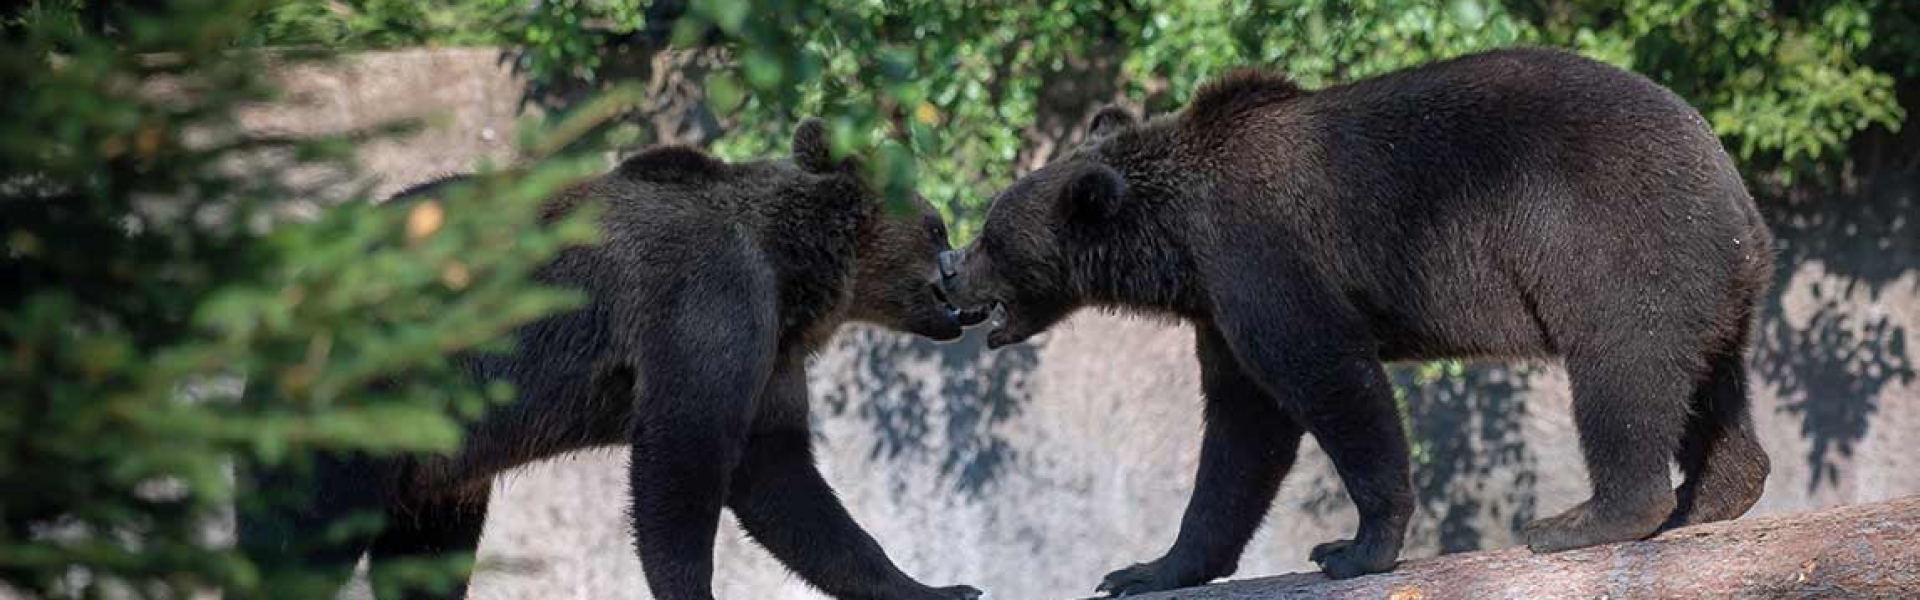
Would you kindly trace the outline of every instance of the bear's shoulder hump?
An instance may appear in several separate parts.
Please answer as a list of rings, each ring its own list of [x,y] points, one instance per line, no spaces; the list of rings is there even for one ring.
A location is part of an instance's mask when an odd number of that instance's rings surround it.
[[[1195,125],[1208,125],[1231,119],[1249,109],[1283,102],[1305,95],[1307,91],[1282,73],[1259,67],[1244,67],[1230,71],[1203,84],[1196,92],[1183,111],[1186,119]]]
[[[713,179],[719,177],[724,171],[727,164],[698,149],[681,145],[669,145],[651,148],[622,161],[616,172],[621,176],[636,180],[663,183],[686,183]]]

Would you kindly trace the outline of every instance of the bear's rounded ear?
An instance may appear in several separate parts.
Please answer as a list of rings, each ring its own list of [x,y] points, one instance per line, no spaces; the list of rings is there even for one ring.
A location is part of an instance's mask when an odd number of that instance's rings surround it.
[[[1109,104],[1103,106],[1094,114],[1089,127],[1088,139],[1104,138],[1137,124],[1139,120],[1132,113],[1119,105]]]
[[[832,159],[831,145],[826,125],[820,118],[808,117],[800,122],[794,133],[792,141],[792,158],[795,164],[807,171],[815,173],[827,173],[835,170],[837,166]]]
[[[1097,222],[1111,219],[1118,214],[1127,191],[1127,185],[1123,176],[1113,168],[1100,164],[1095,164],[1073,176],[1064,190],[1064,198],[1068,212],[1076,220],[1087,222]]]

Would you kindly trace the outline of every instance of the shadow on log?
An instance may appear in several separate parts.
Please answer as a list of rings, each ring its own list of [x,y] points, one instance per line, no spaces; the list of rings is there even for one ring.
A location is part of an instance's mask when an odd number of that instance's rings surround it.
[[[1920,495],[1893,500],[1806,513],[1714,523],[1671,531],[1645,541],[1611,545],[1539,556],[1522,547],[1458,554],[1403,562],[1393,572],[1334,582],[1317,573],[1300,573],[1212,585],[1131,597],[1140,600],[1209,600],[1382,599],[1397,600],[1559,598],[1920,598]]]

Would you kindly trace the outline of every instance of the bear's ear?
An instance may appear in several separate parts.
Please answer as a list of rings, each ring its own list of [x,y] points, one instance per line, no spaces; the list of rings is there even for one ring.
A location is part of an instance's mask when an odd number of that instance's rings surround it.
[[[795,131],[792,142],[792,158],[795,164],[808,172],[819,173],[827,173],[837,170],[841,165],[833,162],[831,146],[827,129],[823,121],[815,117],[808,117],[800,122]]]
[[[723,171],[726,165],[717,159],[697,149],[676,145],[654,147],[623,160],[617,170],[620,175],[637,180],[665,183],[697,181],[714,177]]]
[[[1119,212],[1127,191],[1127,185],[1123,176],[1112,168],[1101,164],[1095,164],[1073,176],[1064,189],[1063,198],[1067,211],[1073,219],[1085,222],[1099,222],[1114,218]]]
[[[1089,127],[1088,138],[1093,139],[1105,138],[1137,124],[1138,120],[1131,112],[1120,106],[1113,104],[1108,104],[1101,107],[1093,116]]]

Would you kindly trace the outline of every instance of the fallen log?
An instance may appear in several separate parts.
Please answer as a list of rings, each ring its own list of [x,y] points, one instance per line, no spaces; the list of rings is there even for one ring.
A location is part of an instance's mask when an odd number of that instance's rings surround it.
[[[1537,556],[1523,547],[1455,554],[1403,562],[1392,572],[1334,582],[1315,572],[1237,581],[1138,596],[1138,600],[1262,600],[1329,599],[1410,600],[1554,598],[1619,599],[1666,598],[1920,598],[1920,494],[1882,502],[1797,514],[1736,520],[1669,531],[1651,539]]]

